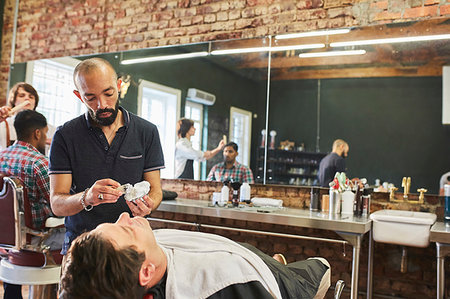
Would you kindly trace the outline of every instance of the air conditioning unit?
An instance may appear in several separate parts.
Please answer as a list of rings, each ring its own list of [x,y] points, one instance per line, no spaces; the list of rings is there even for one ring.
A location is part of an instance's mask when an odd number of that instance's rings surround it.
[[[187,100],[206,105],[211,105],[215,104],[216,96],[210,93],[194,88],[189,88],[187,94]]]
[[[442,79],[443,92],[442,113],[442,123],[445,125],[450,125],[450,66],[443,66]]]

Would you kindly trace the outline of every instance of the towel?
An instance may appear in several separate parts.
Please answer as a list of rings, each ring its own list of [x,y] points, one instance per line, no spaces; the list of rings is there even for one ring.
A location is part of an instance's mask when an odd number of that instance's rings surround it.
[[[254,206],[261,206],[278,207],[282,207],[283,205],[283,201],[281,200],[269,198],[260,198],[254,197],[256,198],[252,198],[251,201],[252,202]]]

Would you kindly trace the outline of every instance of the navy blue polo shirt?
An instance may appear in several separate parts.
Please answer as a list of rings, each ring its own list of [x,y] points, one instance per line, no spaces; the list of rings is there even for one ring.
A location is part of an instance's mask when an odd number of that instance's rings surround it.
[[[89,114],[87,113],[67,122],[56,131],[52,141],[50,152],[49,174],[72,174],[71,194],[79,193],[90,187],[99,179],[110,178],[122,184],[134,184],[143,180],[143,173],[164,168],[164,160],[159,135],[155,125],[119,107],[124,118],[124,126],[118,129],[110,146],[108,143],[106,137],[100,128],[91,126]],[[83,210],[77,214],[65,218],[66,236],[62,252],[65,254],[73,239],[85,231],[93,230],[98,224],[109,222],[115,222],[120,214],[125,211],[131,213],[122,195],[116,203],[103,204],[96,206],[89,212]]]

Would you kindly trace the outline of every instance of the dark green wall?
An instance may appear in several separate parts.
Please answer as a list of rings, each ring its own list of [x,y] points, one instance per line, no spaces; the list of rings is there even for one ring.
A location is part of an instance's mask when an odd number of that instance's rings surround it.
[[[402,176],[412,176],[411,192],[416,192],[416,188],[425,187],[432,193],[438,193],[440,175],[449,170],[450,162],[449,150],[450,146],[449,131],[441,124],[442,106],[442,77],[427,77],[425,78],[393,78],[321,80],[320,131],[320,151],[329,152],[334,139],[341,138],[349,142],[350,152],[347,161],[348,174],[352,177],[366,177],[372,185],[376,178],[391,182],[400,188]],[[306,148],[315,151],[317,124],[317,80],[271,82],[270,129],[278,130],[277,140],[291,139],[297,142],[305,142]]]

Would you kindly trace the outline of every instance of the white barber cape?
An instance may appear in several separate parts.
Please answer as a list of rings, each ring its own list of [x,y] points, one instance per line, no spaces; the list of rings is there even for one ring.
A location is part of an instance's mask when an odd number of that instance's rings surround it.
[[[168,262],[167,269],[166,298],[206,298],[231,285],[253,281],[259,281],[274,298],[281,298],[281,294],[277,283],[272,273],[265,263],[255,254],[237,243],[221,236],[212,234],[169,229],[154,230],[157,242],[165,252]]]

